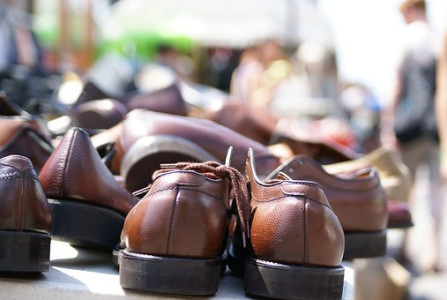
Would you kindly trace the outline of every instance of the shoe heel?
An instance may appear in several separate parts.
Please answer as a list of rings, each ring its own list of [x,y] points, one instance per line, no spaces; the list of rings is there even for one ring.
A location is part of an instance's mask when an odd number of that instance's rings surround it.
[[[153,256],[135,253],[124,250],[120,251],[120,268],[119,273],[121,286],[126,289],[130,289],[140,291],[175,294],[186,295],[212,295],[217,292],[221,271],[221,258],[203,259],[193,259]]]
[[[387,230],[372,232],[351,232],[345,233],[345,248],[344,253],[343,260],[351,260],[355,258],[368,258],[384,256],[386,254],[387,242],[386,236]]]
[[[76,246],[80,246],[91,247],[110,250],[114,248],[119,241],[121,232],[124,222],[124,217],[117,212],[97,206],[66,200],[61,201],[53,199],[48,199],[53,221],[52,235],[54,239],[64,241]]]
[[[17,231],[0,231],[0,271],[5,272],[43,272],[49,270],[49,262],[51,238],[49,234]]]
[[[341,266],[333,268],[317,267],[310,267],[294,265],[287,265],[265,261],[248,257],[245,264],[244,288],[247,294],[269,298],[288,299],[341,299],[343,294],[344,274],[344,268]]]

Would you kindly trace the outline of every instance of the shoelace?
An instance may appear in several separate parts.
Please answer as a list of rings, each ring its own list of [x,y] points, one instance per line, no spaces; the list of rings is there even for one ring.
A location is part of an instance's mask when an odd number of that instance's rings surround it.
[[[220,179],[229,178],[231,185],[231,191],[233,192],[241,227],[243,243],[244,247],[246,247],[246,239],[250,237],[249,222],[250,211],[249,202],[249,195],[243,176],[237,169],[211,161],[200,163],[183,162],[172,164],[162,164],[161,169],[154,172],[153,177],[154,178],[163,173],[174,170],[184,170],[195,171],[204,175],[212,179]],[[148,191],[150,186],[133,193],[134,196]]]

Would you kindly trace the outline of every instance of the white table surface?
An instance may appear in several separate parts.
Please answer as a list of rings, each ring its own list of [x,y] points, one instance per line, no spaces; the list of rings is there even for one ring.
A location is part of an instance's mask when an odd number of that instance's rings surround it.
[[[132,299],[240,299],[250,299],[245,294],[243,288],[243,280],[231,275],[228,271],[221,279],[218,291],[214,296],[208,298],[204,297],[192,297],[147,293],[139,293],[121,289],[119,282],[119,273],[117,268],[113,266],[111,253],[81,248],[74,248],[64,242],[52,241],[51,248],[51,266],[49,271],[40,274],[22,275],[16,275],[0,274],[0,299],[59,299],[67,300],[74,299],[78,300],[83,299]],[[351,263],[344,261],[345,277],[343,299],[350,300],[354,299],[354,271]]]

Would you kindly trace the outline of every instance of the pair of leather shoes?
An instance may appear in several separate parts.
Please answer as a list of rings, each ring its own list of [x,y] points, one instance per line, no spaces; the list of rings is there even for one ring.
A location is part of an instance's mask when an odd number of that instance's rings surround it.
[[[122,237],[125,248],[120,253],[120,283],[123,288],[145,291],[191,295],[210,295],[216,292],[229,245],[227,241],[235,230],[245,251],[239,259],[245,266],[245,292],[255,296],[290,299],[299,297],[310,299],[340,299],[342,295],[344,272],[341,262],[344,250],[344,237],[342,228],[321,187],[313,182],[290,180],[275,180],[269,183],[262,182],[256,174],[254,152],[251,148],[246,163],[246,179],[237,169],[216,162],[194,163],[180,163],[168,166],[154,173],[152,185],[145,189],[146,195],[129,213],[125,221]]]

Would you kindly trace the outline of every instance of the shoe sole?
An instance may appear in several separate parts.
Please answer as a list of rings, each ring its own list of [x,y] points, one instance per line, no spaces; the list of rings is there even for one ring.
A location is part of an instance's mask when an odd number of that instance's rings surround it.
[[[50,250],[51,238],[49,234],[31,232],[13,231],[0,231],[0,272],[41,272],[48,271],[50,264]]]
[[[367,258],[380,257],[386,255],[386,230],[375,232],[355,232],[345,233],[345,248],[343,258],[343,260],[351,260],[357,258]],[[245,272],[245,266],[244,261],[246,256],[244,250],[241,249],[241,246],[235,248],[232,243],[229,248],[227,262],[230,269],[236,276],[243,277]]]
[[[124,216],[115,211],[98,206],[71,201],[64,200],[48,199],[53,221],[52,235],[54,239],[63,241],[75,246],[79,246],[109,250],[113,249],[119,241],[125,218]]]
[[[331,268],[327,267],[315,267],[296,265],[288,265],[247,257],[245,264],[244,289],[246,293],[251,295],[270,298],[285,299],[342,299],[344,280],[344,268],[341,266]]]
[[[124,156],[121,163],[120,170],[125,182],[126,189],[130,191],[135,191],[145,187],[152,181],[152,173],[160,168],[160,164],[164,163],[191,162],[202,162],[211,160],[218,161],[216,158],[207,152],[198,145],[186,139],[180,137],[169,135],[158,135],[141,138],[131,146]]]
[[[217,292],[222,266],[222,258],[203,259],[187,258],[180,258],[156,256],[132,252],[125,250],[120,250],[119,271],[120,283],[122,288],[148,292],[164,293],[184,295],[195,295],[199,296],[212,295]]]
[[[410,228],[414,226],[414,223],[412,222],[400,222],[396,221],[398,222],[389,222],[387,228],[390,229],[405,229]]]
[[[383,256],[386,254],[387,242],[386,243],[387,230],[371,232],[345,232],[345,249],[344,253],[343,260],[351,260],[357,258],[370,258]]]

